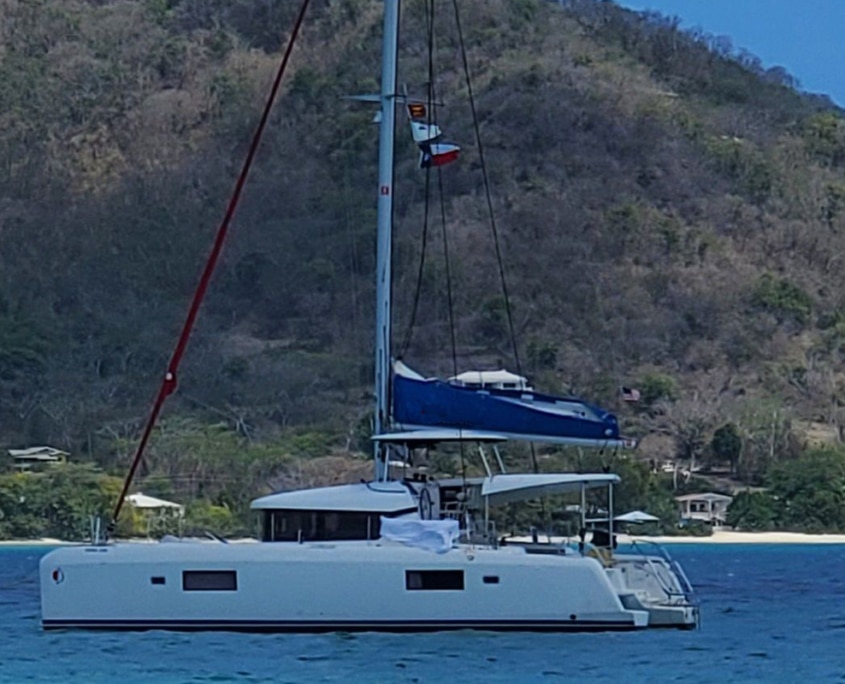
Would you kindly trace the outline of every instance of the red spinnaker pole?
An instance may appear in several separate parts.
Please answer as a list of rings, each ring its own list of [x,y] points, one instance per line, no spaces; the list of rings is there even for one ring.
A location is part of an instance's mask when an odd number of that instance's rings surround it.
[[[167,370],[144,429],[134,457],[113,512],[112,519],[108,526],[109,534],[114,532],[124,501],[141,460],[153,428],[167,398],[177,387],[177,371],[182,358],[219,257],[261,139],[265,129],[295,42],[302,24],[310,0],[303,0],[287,46],[274,80],[259,123],[254,134],[250,147],[232,193],[224,216],[219,226],[214,243],[196,290],[180,335],[168,365]]]

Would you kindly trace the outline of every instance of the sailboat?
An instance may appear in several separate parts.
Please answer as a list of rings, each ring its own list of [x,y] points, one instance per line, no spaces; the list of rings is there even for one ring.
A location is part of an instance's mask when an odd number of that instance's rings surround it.
[[[380,119],[377,255],[375,474],[371,482],[275,493],[251,502],[262,523],[261,540],[253,544],[167,539],[155,544],[105,542],[59,548],[45,555],[40,564],[42,626],[46,629],[142,629],[318,632],[339,630],[422,631],[465,629],[562,631],[632,630],[658,626],[693,628],[698,622],[698,606],[683,570],[663,550],[639,547],[624,555],[613,550],[613,488],[620,478],[612,473],[507,473],[497,447],[512,438],[615,448],[623,442],[614,416],[581,400],[537,394],[520,376],[484,373],[457,376],[447,381],[425,379],[390,357],[391,221],[393,194],[393,142],[397,102],[396,73],[399,0],[385,0]],[[572,544],[503,538],[496,530],[491,510],[502,504],[559,495],[577,498],[582,534]],[[409,477],[391,477],[390,456],[465,441],[477,444],[485,475],[438,480],[417,472]],[[587,496],[606,491],[603,516],[588,518]],[[456,153],[452,147],[429,147],[429,157]],[[595,529],[590,540],[584,532],[590,524]]]

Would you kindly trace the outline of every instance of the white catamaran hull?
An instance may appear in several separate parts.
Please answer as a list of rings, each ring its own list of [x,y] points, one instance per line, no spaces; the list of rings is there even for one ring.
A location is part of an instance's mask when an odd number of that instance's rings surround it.
[[[626,609],[598,561],[575,555],[530,555],[521,550],[460,547],[441,554],[393,543],[371,542],[241,544],[174,542],[155,545],[126,543],[97,546],[64,547],[48,553],[40,563],[43,628],[226,630],[253,631],[414,631],[466,629],[562,631],[629,630],[648,626],[648,612]]]

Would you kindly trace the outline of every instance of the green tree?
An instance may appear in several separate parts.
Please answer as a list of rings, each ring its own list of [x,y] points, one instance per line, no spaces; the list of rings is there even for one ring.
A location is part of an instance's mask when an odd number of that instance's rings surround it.
[[[780,506],[780,520],[783,527],[811,532],[827,532],[845,529],[845,449],[815,449],[799,459],[776,464],[770,470],[767,478],[770,492]]]
[[[675,399],[677,393],[675,380],[670,376],[659,373],[653,373],[647,375],[642,378],[639,384],[642,405],[648,408],[653,407],[659,400],[671,401]]]
[[[711,442],[711,449],[715,458],[721,461],[726,461],[730,463],[731,473],[735,473],[737,464],[742,448],[742,440],[737,426],[733,423],[727,423],[717,429],[714,433]]]
[[[814,305],[812,298],[798,286],[786,279],[777,279],[769,274],[764,274],[758,281],[752,294],[752,304],[756,307],[768,311],[776,316],[780,322],[791,320],[803,326],[808,323],[812,314]]]
[[[59,539],[81,541],[90,535],[92,517],[107,520],[120,491],[121,481],[104,473],[91,464],[79,464],[67,463],[52,466],[41,472],[24,472],[0,477],[0,534],[5,538],[55,537]]]
[[[756,492],[744,491],[737,494],[733,499],[728,509],[725,522],[736,529],[755,531],[763,531],[772,530],[777,528],[779,503],[769,492]]]

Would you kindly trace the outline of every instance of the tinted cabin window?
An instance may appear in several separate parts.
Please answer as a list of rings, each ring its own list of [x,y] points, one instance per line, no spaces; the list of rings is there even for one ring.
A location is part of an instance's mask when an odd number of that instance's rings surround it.
[[[406,573],[406,590],[464,590],[464,573],[460,570],[439,570],[435,571],[409,570]]]
[[[380,535],[380,515],[362,512],[274,510],[265,512],[262,539],[266,541],[317,541],[377,539]]]
[[[237,576],[235,571],[183,571],[183,591],[237,591]]]

